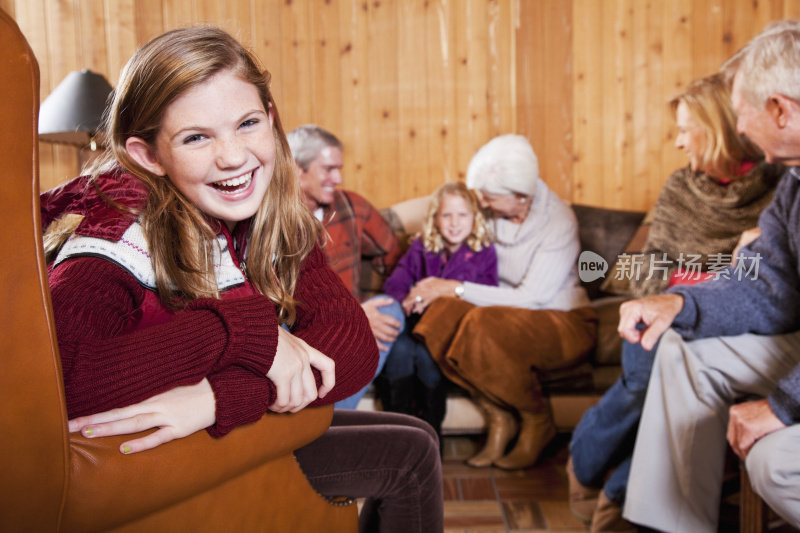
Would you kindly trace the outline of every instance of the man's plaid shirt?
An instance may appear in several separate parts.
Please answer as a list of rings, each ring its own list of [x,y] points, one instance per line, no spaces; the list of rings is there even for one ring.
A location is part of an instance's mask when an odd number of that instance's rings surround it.
[[[365,259],[370,260],[378,272],[385,274],[396,262],[402,253],[402,249],[392,229],[378,211],[365,199],[354,192],[337,189],[334,194],[334,200],[329,206],[323,206],[322,222],[330,237],[323,249],[331,267],[340,277],[345,285],[358,300],[362,300],[359,285],[361,277],[361,261]]]

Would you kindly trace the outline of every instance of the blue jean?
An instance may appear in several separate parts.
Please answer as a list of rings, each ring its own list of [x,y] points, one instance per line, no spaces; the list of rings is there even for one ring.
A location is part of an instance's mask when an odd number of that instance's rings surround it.
[[[632,454],[657,345],[649,352],[639,344],[633,344],[623,340],[622,349],[622,375],[606,392],[597,405],[587,410],[574,430],[570,444],[570,450],[575,476],[586,487],[602,487],[608,499],[621,505],[624,501]],[[604,483],[605,476],[613,469],[612,473]]]
[[[414,317],[408,319],[405,327],[399,335],[389,353],[384,366],[383,377],[392,380],[416,376],[427,388],[432,389],[438,386],[442,379],[442,373],[437,364],[424,344],[413,337],[411,333],[418,320],[418,315],[411,315]]]
[[[405,315],[401,305],[396,301],[379,308],[380,312],[396,319],[401,323],[400,330],[402,332],[405,326]],[[335,403],[335,408],[344,409],[355,409],[368,388],[371,384],[367,384],[366,386],[351,396]],[[379,350],[379,360],[375,375],[376,376],[380,374],[386,362],[388,354],[394,343],[381,343],[387,346],[385,350]],[[380,295],[372,298],[385,297],[387,295]]]

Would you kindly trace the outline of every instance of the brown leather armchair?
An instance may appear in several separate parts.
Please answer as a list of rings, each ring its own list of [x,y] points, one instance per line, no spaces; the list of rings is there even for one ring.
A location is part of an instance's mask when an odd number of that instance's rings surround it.
[[[0,293],[2,297],[0,347],[0,426],[7,430],[0,440],[0,532],[189,531],[267,531],[284,532],[357,530],[357,506],[335,507],[312,490],[291,452],[321,435],[331,423],[332,407],[305,410],[295,415],[269,415],[216,441],[203,431],[147,452],[125,457],[117,450],[124,438],[85,439],[78,434],[68,434],[66,408],[41,239],[39,204],[37,121],[39,101],[39,73],[36,59],[15,22],[0,9],[0,153],[3,157],[2,176],[0,249],[5,253],[0,265]]]

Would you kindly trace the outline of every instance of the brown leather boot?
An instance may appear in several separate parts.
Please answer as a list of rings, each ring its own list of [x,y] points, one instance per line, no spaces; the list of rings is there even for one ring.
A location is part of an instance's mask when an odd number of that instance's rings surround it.
[[[591,524],[594,513],[598,503],[598,497],[600,490],[582,485],[575,475],[571,457],[570,457],[566,465],[566,470],[569,487],[569,504],[572,514],[585,523],[587,526]]]
[[[466,464],[473,467],[490,467],[495,460],[500,458],[504,455],[507,444],[516,435],[516,421],[511,413],[482,396],[477,396],[476,400],[486,413],[488,429],[486,444],[482,450],[472,457],[466,460]]]
[[[520,411],[521,427],[517,441],[513,449],[506,455],[494,461],[494,466],[508,470],[521,469],[532,465],[537,461],[542,450],[556,435],[556,429],[549,411],[534,413]]]
[[[603,491],[600,491],[597,507],[593,516],[590,528],[590,533],[637,533],[638,529],[635,525],[629,522],[622,517],[622,508],[618,505],[606,497]]]

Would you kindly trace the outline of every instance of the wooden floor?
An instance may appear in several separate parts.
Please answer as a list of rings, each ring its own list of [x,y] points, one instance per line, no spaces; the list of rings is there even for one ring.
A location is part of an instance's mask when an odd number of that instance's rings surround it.
[[[475,469],[465,465],[463,460],[476,452],[481,444],[481,436],[449,436],[444,439],[444,459],[443,464],[445,533],[490,533],[558,531],[565,533],[584,533],[588,530],[570,513],[567,501],[567,481],[564,467],[566,463],[569,434],[560,434],[545,450],[541,459],[536,465],[526,470],[509,472],[496,468]]]

